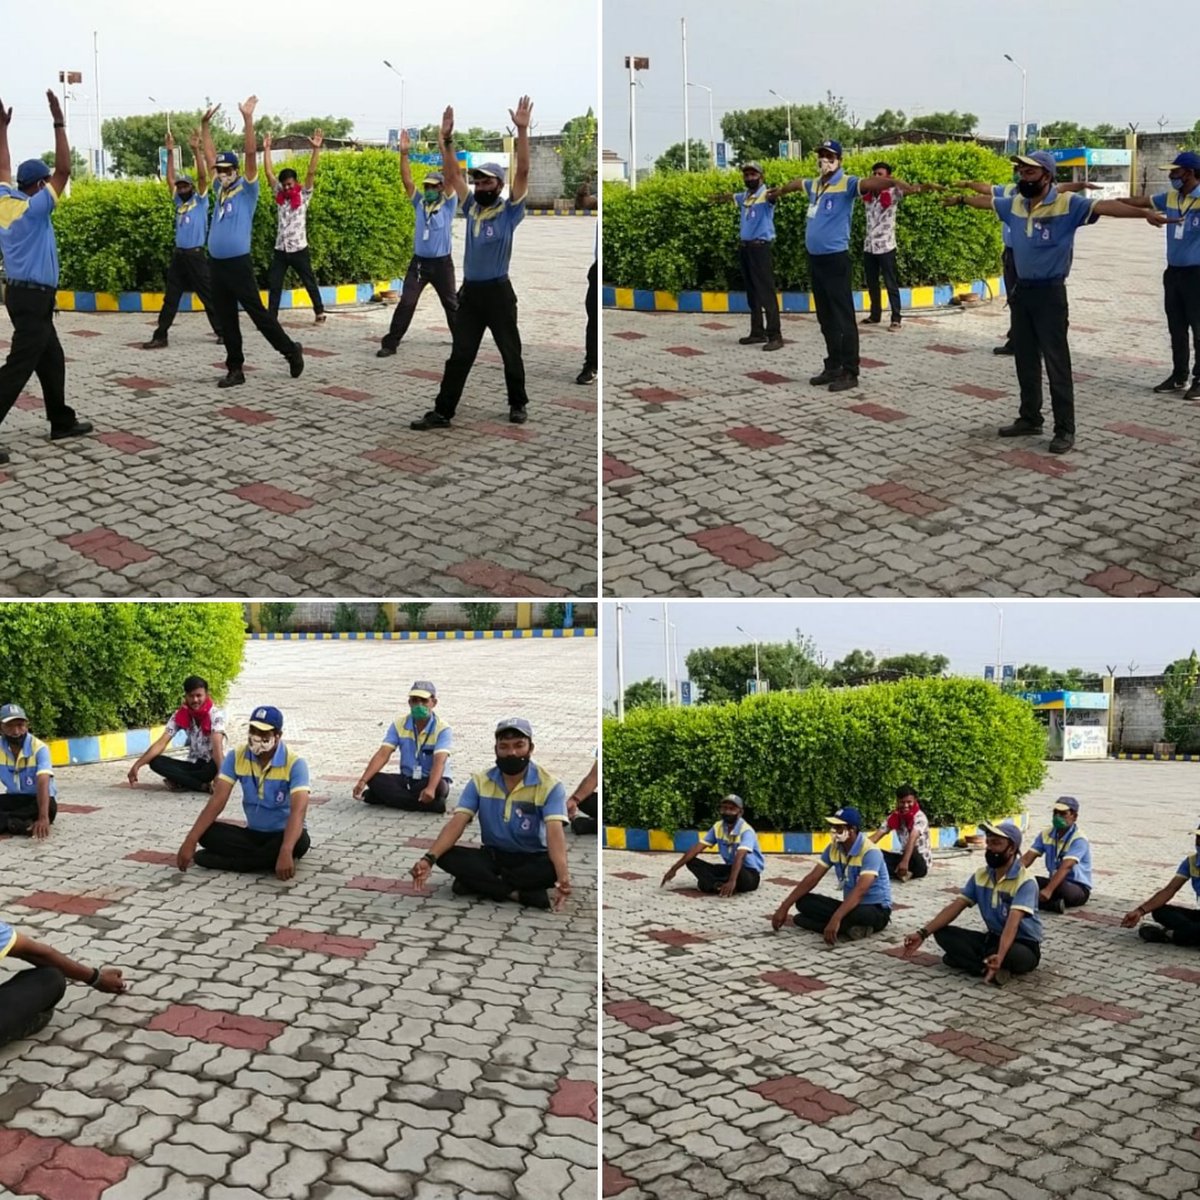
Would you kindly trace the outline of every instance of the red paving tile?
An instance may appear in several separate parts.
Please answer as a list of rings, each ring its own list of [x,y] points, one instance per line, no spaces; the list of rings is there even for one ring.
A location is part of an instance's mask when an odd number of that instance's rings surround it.
[[[26,907],[75,915],[92,916],[113,902],[106,899],[46,891],[42,891],[9,902]]]
[[[60,537],[58,540],[100,565],[113,570],[119,570],[133,563],[146,561],[158,557],[155,552],[104,527],[97,527],[88,531]]]
[[[268,423],[277,419],[275,415],[263,411],[250,409],[235,405],[222,408],[217,410],[218,414],[232,420],[251,425]]]
[[[1084,1015],[1123,1024],[1131,1022],[1143,1014],[1139,1011],[1126,1008],[1118,1005],[1108,1004],[1081,995],[1071,995],[1051,1002],[1055,1005]]]
[[[283,1023],[190,1005],[173,1005],[157,1015],[147,1024],[147,1029],[241,1049],[263,1051],[275,1037],[279,1036],[287,1026]]]
[[[26,411],[42,411],[44,408],[43,400],[38,396],[27,393],[22,393],[18,398],[15,405],[16,408]]]
[[[849,406],[848,410],[882,422],[892,422],[906,419],[909,414],[869,402]]]
[[[159,851],[147,849],[143,849],[124,856],[126,860],[163,865],[175,865],[177,858],[176,854],[164,851]]]
[[[562,596],[568,594],[567,589],[550,584],[521,572],[511,570],[482,559],[468,559],[448,567],[445,573],[469,585],[505,597],[544,596]]]
[[[168,382],[137,376],[132,376],[111,381],[117,384],[136,390],[151,390],[170,386]]]
[[[949,504],[931,495],[915,491],[903,484],[892,482],[884,482],[861,489],[861,493],[886,505],[911,515],[924,516],[949,508]]]
[[[58,812],[74,814],[88,814],[101,811],[101,807],[88,805],[79,805],[62,803],[58,803],[57,808]]]
[[[991,1042],[968,1033],[950,1028],[935,1033],[927,1034],[922,1040],[928,1043],[942,1048],[962,1058],[989,1065],[1000,1066],[1012,1061],[1020,1056],[1018,1052],[999,1043]]]
[[[298,929],[283,928],[270,935],[262,945],[292,948],[338,957],[361,959],[378,943],[374,940],[340,935],[332,935]]]
[[[429,474],[437,469],[437,464],[429,460],[413,455],[405,454],[386,448],[380,448],[363,452],[361,457],[395,469],[418,475]]]
[[[766,385],[772,385],[792,382],[791,377],[784,376],[769,370],[761,370],[763,371],[748,372],[746,377]]]
[[[612,877],[630,881],[645,879],[651,877],[647,875],[632,871],[625,871],[612,873]]]
[[[719,331],[735,328],[735,326],[727,323],[713,321],[711,322],[702,322],[699,327],[710,330]]]
[[[826,983],[816,978],[805,976],[786,970],[777,970],[760,974],[758,978],[767,983],[793,993],[800,994],[821,990],[827,987]]]
[[[611,334],[611,336],[628,341],[644,339],[647,335],[633,331],[622,331]]]
[[[1098,572],[1093,572],[1084,578],[1084,583],[1113,596],[1124,597],[1147,596],[1179,596],[1187,594],[1157,580],[1130,571],[1125,568],[1113,565]]]
[[[910,958],[904,959],[903,953],[904,949],[901,944],[882,952],[892,957],[924,966],[938,965],[941,961],[938,955],[920,950],[916,951]],[[957,893],[958,889],[950,889]]]
[[[688,535],[691,540],[727,564],[739,569],[745,569],[759,563],[772,561],[782,555],[782,551],[739,526],[733,524],[705,530],[697,534]]]
[[[799,1076],[786,1076],[760,1082],[749,1089],[799,1117],[813,1123],[822,1124],[837,1116],[847,1115],[859,1108],[853,1101],[812,1083]]]
[[[644,935],[652,939],[674,947],[682,947],[695,944],[704,944],[708,939],[684,930],[670,928],[658,930],[645,931]]]
[[[791,888],[796,886],[803,880],[785,877],[773,877],[765,880],[765,882],[776,885]]]
[[[972,397],[988,400],[998,400],[1006,397],[1009,393],[1005,391],[972,384],[954,385],[950,390]]]
[[[595,1123],[597,1119],[597,1091],[595,1083],[589,1080],[576,1080],[565,1077],[558,1080],[555,1092],[551,1096],[548,1111],[550,1115],[581,1118]]]
[[[223,371],[227,370],[226,362],[215,362],[211,364],[212,367]],[[243,372],[248,373],[259,370],[257,367],[249,364],[244,364],[242,368]]]
[[[375,891],[399,895],[430,896],[434,893],[428,887],[420,887],[411,879],[404,879],[361,876],[350,879],[345,886],[354,890]]]
[[[1157,444],[1168,445],[1181,442],[1185,440],[1182,435],[1170,433],[1165,431],[1128,422],[1116,422],[1102,426],[1106,430],[1140,440]]]
[[[967,349],[935,343],[925,345],[926,350],[948,355],[959,355],[967,353]]]
[[[518,426],[510,423],[502,424],[497,422],[479,421],[465,422],[465,427],[471,430],[524,443],[528,443],[537,439],[537,431],[526,426]]]
[[[860,357],[860,367],[867,369],[881,368],[889,365],[886,362],[864,357]]]
[[[579,511],[576,515],[574,519],[594,525],[598,523],[598,506],[594,505]],[[0,482],[4,482],[1,477]]]
[[[674,1014],[637,1000],[608,1002],[604,1006],[604,1012],[635,1029],[642,1031],[680,1022],[680,1018]]]
[[[592,413],[597,411],[596,401],[572,396],[570,397],[554,397],[550,402],[556,406],[568,408],[577,411]]]
[[[685,400],[684,396],[666,389],[655,387],[631,389],[630,394],[636,398],[649,403],[657,404]]]
[[[1114,928],[1120,927],[1122,919],[1119,915],[1082,908],[1068,910],[1067,915],[1075,919],[1083,920],[1090,923]],[[1167,868],[1172,864],[1161,864]]]
[[[321,394],[329,395],[338,398],[351,401],[366,401],[374,398],[373,394],[353,389],[336,386],[320,389]]]
[[[18,1194],[39,1196],[46,1200],[97,1200],[108,1189],[123,1180],[134,1160],[128,1157],[111,1155],[93,1147],[75,1146],[57,1138],[45,1138],[17,1129],[0,1129],[0,1184]]]
[[[604,454],[602,462],[603,480],[606,483],[621,479],[636,477],[640,472],[635,468],[608,454]]]
[[[305,357],[326,358],[334,356],[339,352],[306,346],[302,346],[302,352]]]
[[[122,431],[109,431],[97,434],[97,440],[113,448],[126,453],[139,453],[146,450],[159,448],[160,444],[156,442],[138,435]]]
[[[702,356],[705,352],[688,346],[678,346],[676,347],[666,347],[666,352],[682,357]]]
[[[1073,465],[1060,458],[1027,450],[1016,449],[998,453],[998,458],[1012,465],[1025,468],[1051,477],[1061,477],[1076,469]]]
[[[753,426],[743,426],[729,429],[725,431],[727,435],[747,446],[756,449],[767,448],[785,444],[787,439],[775,433]]]
[[[1200,971],[1177,966],[1158,969],[1155,973],[1163,976],[1185,982],[1194,983],[1200,983]]]
[[[621,1170],[611,1163],[604,1161],[602,1171],[602,1197],[615,1196],[637,1185],[635,1180],[624,1174]],[[623,336],[619,334],[614,336]]]
[[[83,329],[73,330],[67,331],[73,336],[88,338],[102,336],[101,332],[99,331]]]
[[[287,515],[312,507],[315,501],[301,495],[264,483],[251,483],[232,490],[228,493],[270,511]]]
[[[419,368],[411,368],[403,371],[402,374],[412,377],[434,382],[440,382],[442,378],[442,372]]]

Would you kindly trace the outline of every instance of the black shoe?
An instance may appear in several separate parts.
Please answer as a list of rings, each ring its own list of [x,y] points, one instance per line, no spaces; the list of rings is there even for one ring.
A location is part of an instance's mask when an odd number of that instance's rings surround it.
[[[527,408],[524,406],[515,406],[510,408],[509,413],[509,422],[515,424],[524,424],[528,421]]]
[[[891,322],[889,326],[889,332],[901,331],[902,327],[901,320],[897,319]]]
[[[1013,356],[1015,352],[1010,342],[993,348],[993,355],[1009,356]]]
[[[10,835],[19,836],[29,836],[32,832],[33,822],[24,818],[14,817],[9,817],[6,823],[7,831]]]
[[[220,388],[228,388],[241,385],[246,382],[244,372],[240,369],[229,370],[217,385]]]
[[[1060,897],[1038,903],[1039,911],[1054,913],[1058,915],[1064,915],[1066,908],[1065,901]]]
[[[219,333],[215,335],[216,344],[223,345],[225,340],[223,334]]]
[[[776,351],[782,349],[784,345],[784,340],[780,337],[769,339],[763,346],[763,351],[766,352]]]
[[[429,410],[423,417],[410,423],[410,428],[414,430],[426,430],[450,428],[451,420],[434,410]]]
[[[48,1025],[53,1015],[53,1009],[47,1009],[31,1016],[15,1036],[14,1040],[27,1039],[35,1035]]]
[[[1009,438],[1023,436],[1041,435],[1044,426],[1040,423],[1035,424],[1018,417],[1013,423],[998,430],[998,435],[1003,438]]]
[[[1048,447],[1050,453],[1055,454],[1062,454],[1071,450],[1074,445],[1074,436],[1065,434],[1055,434]]]
[[[1184,394],[1183,399],[1188,400],[1200,400],[1200,379],[1196,379]]]
[[[377,350],[376,357],[381,358],[394,356],[397,352],[396,348],[385,346],[381,346],[379,350]]]
[[[6,464],[10,462],[10,455],[6,450],[0,449],[0,464]]]
[[[145,350],[150,350],[163,349],[168,347],[168,339],[164,337],[153,336],[148,342],[144,343],[141,348]]]
[[[292,378],[298,378],[303,372],[305,364],[301,345],[298,341],[294,343],[295,349],[288,356],[288,360],[290,367],[290,373]]]
[[[73,437],[82,436],[93,432],[93,425],[86,421],[77,420],[69,428],[58,430],[52,428],[50,435],[50,440],[55,441]]]
[[[317,325],[325,323],[327,319],[327,314],[323,311],[316,314],[314,322]]]
[[[595,382],[597,376],[597,372],[595,367],[589,364],[585,364],[575,379],[576,384],[581,385],[586,385]]]
[[[471,888],[466,885],[463,881],[455,877],[452,882],[451,890],[454,895],[458,896],[471,895],[475,894]]]
[[[873,317],[869,316],[866,318],[862,319],[860,323],[864,325],[879,324],[881,323],[881,317]]]
[[[1138,935],[1143,941],[1157,943],[1166,943],[1169,939],[1167,931],[1156,924],[1141,924],[1138,929]]]
[[[1152,389],[1154,393],[1165,393],[1185,390],[1187,386],[1187,378],[1180,379],[1173,375],[1165,379],[1159,384]]]
[[[767,339],[766,336],[761,334],[752,334],[739,339],[739,345],[749,345],[766,343]]]
[[[839,940],[850,941],[857,941],[867,937],[873,932],[867,925],[856,924],[849,927],[844,931],[840,933]]]
[[[995,973],[990,981],[992,986],[1003,987],[1011,980],[1011,973],[1008,968],[1000,967]]]
[[[547,890],[528,890],[518,892],[519,903],[525,906],[548,910],[552,907]]]
[[[810,384],[815,386],[828,385],[840,377],[842,372],[826,368],[819,374],[809,379]]]
[[[858,376],[848,372],[844,372],[830,383],[828,389],[831,392],[839,392],[853,389],[858,387],[859,383]]]

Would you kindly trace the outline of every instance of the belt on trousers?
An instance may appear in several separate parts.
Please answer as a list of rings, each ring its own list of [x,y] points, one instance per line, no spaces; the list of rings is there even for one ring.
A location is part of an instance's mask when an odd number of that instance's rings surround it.
[[[205,253],[206,249],[204,246],[188,247],[175,246],[177,252],[188,254]]]
[[[1028,280],[1019,278],[1017,282],[1017,287],[1042,288],[1054,286],[1065,286],[1066,280],[1066,276],[1046,279]]]
[[[770,239],[761,238],[757,239],[742,239],[742,245],[770,245],[772,240]]]
[[[58,289],[54,286],[41,284],[34,282],[15,280],[7,280],[5,285],[9,288],[15,288],[32,290],[52,294],[56,294]]]

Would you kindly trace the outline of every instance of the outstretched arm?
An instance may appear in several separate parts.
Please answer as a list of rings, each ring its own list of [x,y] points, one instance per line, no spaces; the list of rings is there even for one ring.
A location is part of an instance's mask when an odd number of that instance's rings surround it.
[[[510,200],[515,203],[522,201],[526,196],[530,166],[529,129],[533,104],[529,97],[526,95],[521,97],[515,110],[510,110],[510,117],[517,131],[516,166],[510,190]]]
[[[201,132],[205,162],[211,174],[215,169],[216,153],[211,133],[211,123],[212,119],[220,107],[219,103],[207,109],[201,119]]]
[[[807,181],[803,178],[796,178],[778,187],[768,189],[766,196],[769,201],[774,202],[783,196],[798,191],[803,190]]]
[[[277,179],[273,171],[272,162],[272,139],[269,132],[263,135],[263,166],[266,179],[271,190],[275,191],[277,187]]]
[[[257,97],[253,95],[238,106],[244,120],[244,163],[243,176],[247,183],[254,183],[257,179],[257,145],[253,119],[253,115],[257,102]]]
[[[309,140],[312,146],[308,170],[304,186],[305,190],[311,190],[314,185],[319,155],[323,144],[323,131],[318,127]]]
[[[456,194],[461,204],[467,199],[469,192],[468,185],[458,164],[453,142],[454,116],[452,107],[446,106],[439,131],[439,149],[442,160],[445,186]]]
[[[401,178],[406,194],[410,200],[414,197],[416,188],[413,180],[410,161],[411,143],[407,130],[401,130],[399,148]],[[443,171],[444,178],[448,179],[448,175]]]
[[[1129,204],[1126,200],[1101,200],[1093,202],[1092,210],[1093,214],[1121,218],[1143,219],[1157,227],[1179,223],[1182,217],[1169,217],[1162,213],[1155,211],[1147,213],[1146,209]]]

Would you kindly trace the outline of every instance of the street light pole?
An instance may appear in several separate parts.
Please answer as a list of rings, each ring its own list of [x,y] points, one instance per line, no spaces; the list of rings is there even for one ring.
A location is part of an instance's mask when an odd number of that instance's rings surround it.
[[[787,111],[787,128],[788,150],[789,158],[791,154],[792,136],[791,111],[792,106],[790,100],[786,99],[773,89],[768,89],[769,93],[779,99],[785,104]]]
[[[760,663],[759,658],[759,642],[757,638],[753,638],[740,626],[735,626],[736,629],[748,638],[754,641],[755,653],[755,690],[757,695],[760,692],[761,686]]]
[[[383,62],[385,66],[400,78],[401,91],[400,92],[400,123],[401,129],[405,128],[405,78],[386,58]]]
[[[688,86],[700,88],[708,93],[709,108],[710,158],[710,168],[716,166],[715,151],[715,130],[713,108],[713,89],[705,85],[697,83],[689,83]]]
[[[1003,680],[1002,672],[1003,668],[1003,608],[998,604],[993,602],[992,606],[996,609],[998,616],[998,627],[996,681],[998,686],[1002,686]]]
[[[686,18],[681,18],[683,75],[684,125],[684,158],[685,172],[690,171],[689,118],[688,93],[687,94],[688,79]]]
[[[1002,56],[1009,61],[1021,71],[1022,77],[1021,121],[1018,138],[1019,153],[1023,154],[1027,151],[1026,125],[1027,70],[1010,55],[1006,53]]]
[[[629,119],[630,141],[630,183],[631,191],[636,190],[637,184],[636,128],[636,57],[631,54],[626,57],[629,69]]]
[[[624,604],[616,603],[615,609],[616,659],[616,668],[617,688],[616,711],[618,721],[623,721],[625,713],[624,694],[623,627]]]

